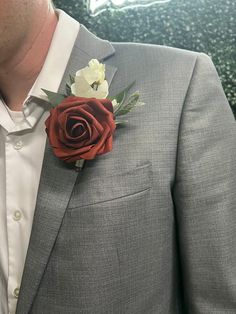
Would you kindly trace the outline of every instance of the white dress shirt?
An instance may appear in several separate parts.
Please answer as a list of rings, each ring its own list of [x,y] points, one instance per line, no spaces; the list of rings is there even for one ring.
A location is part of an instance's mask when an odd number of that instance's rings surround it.
[[[15,313],[26,255],[31,231],[42,165],[46,139],[45,125],[44,123],[49,114],[48,106],[41,88],[57,92],[66,67],[79,30],[79,23],[74,20],[61,10],[57,10],[59,20],[53,37],[52,42],[43,67],[36,81],[23,105],[23,111],[17,112],[10,111],[1,98],[0,101],[0,314],[11,314]]]

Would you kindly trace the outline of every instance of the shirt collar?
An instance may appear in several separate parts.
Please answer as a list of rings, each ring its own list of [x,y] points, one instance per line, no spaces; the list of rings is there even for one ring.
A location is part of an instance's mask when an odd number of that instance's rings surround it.
[[[69,60],[76,39],[79,31],[80,24],[75,20],[61,10],[56,10],[58,17],[58,21],[45,62],[40,72],[23,105],[23,113],[28,124],[29,128],[33,128],[44,112],[46,108],[42,105],[47,98],[41,89],[46,89],[56,93],[58,90]],[[0,100],[0,124],[9,132],[15,132],[12,119],[9,117],[10,112]],[[8,121],[10,122],[5,121],[8,115]],[[18,125],[17,130],[20,129]]]

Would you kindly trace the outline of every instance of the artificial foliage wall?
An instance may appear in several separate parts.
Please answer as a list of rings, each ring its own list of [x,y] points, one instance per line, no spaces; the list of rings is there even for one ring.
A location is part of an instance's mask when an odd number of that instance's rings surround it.
[[[140,7],[121,10],[116,10],[109,8],[96,16],[92,16],[87,7],[89,2],[85,0],[53,0],[56,6],[64,10],[83,24],[91,31],[100,37],[112,41],[131,41],[165,45],[206,53],[211,56],[220,76],[226,95],[233,110],[236,116],[236,0],[171,0],[165,3],[154,4],[148,7]]]

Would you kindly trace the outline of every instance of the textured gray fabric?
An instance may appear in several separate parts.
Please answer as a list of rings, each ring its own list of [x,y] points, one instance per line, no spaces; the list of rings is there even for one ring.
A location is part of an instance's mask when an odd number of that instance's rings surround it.
[[[32,232],[16,314],[106,314],[213,314],[236,313],[236,197],[234,192],[236,184],[236,125],[213,65],[206,55],[175,49],[149,45],[113,43],[113,48],[108,42],[99,40],[82,27],[61,85],[62,89],[69,75],[87,64],[91,57],[104,59],[109,70],[110,91],[113,95],[135,80],[133,91],[137,89],[146,105],[138,108],[127,116],[128,124],[116,130],[112,152],[87,162],[84,171],[78,175],[72,168],[55,159],[48,145],[45,155]]]

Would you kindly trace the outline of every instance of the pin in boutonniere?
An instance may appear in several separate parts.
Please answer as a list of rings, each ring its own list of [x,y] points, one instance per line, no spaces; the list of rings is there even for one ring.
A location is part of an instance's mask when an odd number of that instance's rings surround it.
[[[117,125],[125,122],[121,117],[129,112],[138,105],[143,105],[139,101],[139,93],[136,92],[127,98],[127,94],[134,83],[133,83],[117,95],[113,97],[108,96],[108,84],[105,78],[105,65],[101,63],[96,59],[92,59],[86,67],[78,71],[75,77],[70,78],[71,82],[66,87],[66,95],[56,93],[43,89],[47,96],[50,103],[53,107],[50,112],[50,115],[46,121],[46,131],[54,153],[59,158],[68,163],[74,162],[77,170],[81,170],[85,160],[92,160],[98,155],[107,153],[112,150],[113,136]]]

